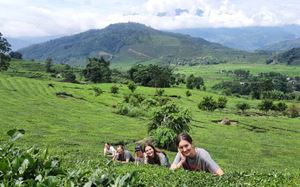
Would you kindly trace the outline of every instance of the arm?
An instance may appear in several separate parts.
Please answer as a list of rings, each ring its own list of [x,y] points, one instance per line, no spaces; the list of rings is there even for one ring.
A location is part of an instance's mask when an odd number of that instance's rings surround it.
[[[179,152],[178,152],[170,168],[172,170],[174,170],[182,167],[183,163],[186,161],[186,157],[185,157]]]
[[[221,176],[224,174],[223,170],[220,168],[218,168],[214,173],[214,175]]]

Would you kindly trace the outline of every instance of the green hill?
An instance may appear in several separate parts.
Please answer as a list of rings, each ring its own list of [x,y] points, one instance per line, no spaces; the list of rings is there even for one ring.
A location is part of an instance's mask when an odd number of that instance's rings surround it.
[[[64,37],[39,44],[34,45],[21,49],[20,51],[25,59],[44,60],[49,57],[53,58],[54,62],[59,63],[76,64],[83,65],[88,57],[98,57],[103,56],[114,62],[121,62],[136,61],[143,62],[151,60],[163,61],[169,63],[182,64],[188,62],[203,62],[207,63],[211,62],[215,63],[237,61],[256,61],[260,56],[250,53],[228,48],[216,43],[212,43],[200,38],[194,38],[189,36],[156,30],[141,24],[133,23],[121,23],[112,25],[100,30],[91,30],[71,36]]]
[[[294,48],[287,51],[274,55],[268,62],[269,63],[280,63],[288,65],[300,65],[300,48]]]
[[[268,45],[262,48],[261,49],[261,50],[268,51],[278,52],[285,51],[289,50],[293,48],[299,48],[300,46],[300,38],[293,40],[288,40],[280,42],[274,44]]]

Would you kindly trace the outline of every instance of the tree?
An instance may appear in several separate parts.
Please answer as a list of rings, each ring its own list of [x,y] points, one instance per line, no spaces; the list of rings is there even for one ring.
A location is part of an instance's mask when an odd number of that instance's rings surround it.
[[[243,114],[247,111],[246,110],[250,109],[250,105],[247,103],[241,102],[243,103],[240,103],[236,104],[236,108],[239,110],[241,110]]]
[[[95,83],[104,82],[111,82],[111,71],[109,67],[110,63],[109,62],[104,60],[104,58],[99,59],[97,58],[88,58],[88,63],[83,71],[83,74],[86,79]]]
[[[288,113],[291,118],[294,118],[299,117],[299,108],[295,105],[294,104],[288,107]]]
[[[133,82],[129,82],[128,87],[129,90],[133,93],[134,93],[135,89],[136,91],[137,85]]]
[[[66,71],[63,73],[64,81],[67,82],[76,83],[77,82],[76,79],[76,75],[71,71]]]
[[[114,84],[111,88],[111,93],[116,94],[118,93],[119,89],[119,87],[115,85]]]
[[[263,100],[258,106],[259,110],[264,111],[266,113],[274,107],[273,105],[273,101],[271,100]]]
[[[9,56],[12,58],[18,59],[22,59],[22,54],[19,52],[17,52],[13,51],[9,53]]]
[[[193,94],[188,90],[186,92],[186,96],[189,97]]]
[[[204,87],[204,82],[202,77],[198,76],[200,77],[195,77],[192,73],[191,75],[187,77],[186,83],[186,87],[189,89],[194,89],[192,88],[200,89],[203,85]]]
[[[48,57],[45,62],[45,66],[46,72],[51,73],[55,72],[54,71],[53,68],[53,62],[52,58]]]
[[[3,38],[1,32],[0,35],[0,71],[6,71],[9,67],[10,63],[9,65],[10,58],[8,54],[7,53],[11,50],[11,46],[8,42],[4,37]]]
[[[216,110],[218,106],[216,101],[211,97],[213,96],[206,96],[208,97],[204,97],[202,101],[199,103],[198,108],[202,110],[211,111],[211,112],[215,110],[215,108]]]
[[[160,127],[166,127],[172,130],[177,134],[181,133],[182,132],[189,132],[190,129],[189,124],[192,118],[191,119],[191,114],[189,110],[185,109],[180,109],[176,104],[172,103],[164,106],[163,106],[156,111],[155,112],[151,121],[148,125],[148,131],[149,133],[154,130],[155,130]]]
[[[288,107],[284,102],[280,102],[275,106],[277,107],[275,107],[277,111],[281,112],[285,112]]]
[[[218,108],[223,109],[226,107],[227,101],[228,101],[226,97],[219,97],[217,103]]]

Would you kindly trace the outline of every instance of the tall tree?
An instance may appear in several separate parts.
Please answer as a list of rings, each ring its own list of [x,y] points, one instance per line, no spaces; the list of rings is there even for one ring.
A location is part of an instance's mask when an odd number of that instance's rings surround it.
[[[10,48],[11,46],[8,42],[3,36],[1,32],[0,34],[0,71],[4,71],[7,70],[10,64],[9,65],[10,58],[8,54],[8,52],[12,49]]]
[[[111,75],[112,73],[109,67],[110,63],[103,58],[100,59],[96,58],[88,58],[88,63],[83,71],[83,73],[86,79],[95,83],[104,82],[111,82]]]

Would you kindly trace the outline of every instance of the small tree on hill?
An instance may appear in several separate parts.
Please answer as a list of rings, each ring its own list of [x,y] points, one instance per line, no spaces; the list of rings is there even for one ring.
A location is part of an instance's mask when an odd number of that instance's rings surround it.
[[[13,51],[9,53],[9,55],[11,58],[18,59],[22,59],[22,54],[19,52],[17,52]]]
[[[116,94],[119,92],[119,87],[115,85],[114,84],[111,88],[111,93]]]
[[[280,112],[285,112],[288,107],[284,102],[279,102],[276,106],[275,104],[275,109]]]
[[[47,58],[45,62],[45,66],[46,72],[51,73],[53,73],[54,72],[53,67],[53,62],[52,58],[48,57],[50,58]]]
[[[211,112],[215,110],[215,108],[216,110],[218,106],[216,101],[211,97],[213,96],[206,96],[208,97],[204,97],[202,101],[199,103],[198,108],[202,110],[211,111]]]
[[[133,82],[129,82],[128,87],[131,92],[134,93],[135,89],[136,91],[137,85]]]
[[[3,37],[2,36],[1,32],[0,34],[0,71],[6,71],[9,67],[10,63],[9,65],[10,58],[8,54],[7,54],[11,49],[10,50],[10,45],[7,40]]]
[[[189,97],[193,94],[188,90],[186,92],[186,96]]]
[[[172,103],[163,106],[156,111],[155,112],[153,117],[151,121],[148,126],[148,132],[150,132],[158,128],[159,127],[166,127],[171,129],[177,134],[181,133],[182,132],[189,132],[190,129],[189,124],[191,120],[191,114],[189,110],[185,109],[180,109],[176,104]]]
[[[271,100],[263,100],[258,106],[259,110],[264,111],[266,114],[269,110],[273,109],[274,105],[273,107],[273,101]]]
[[[217,103],[218,108],[222,109],[226,108],[227,101],[228,101],[226,97],[219,97]]]
[[[294,118],[299,117],[299,109],[296,105],[292,105],[288,107],[288,113],[291,118]]]
[[[243,114],[247,111],[246,110],[250,109],[250,105],[247,103],[244,102],[236,104],[236,108],[242,112]]]
[[[109,62],[104,60],[104,58],[99,59],[97,58],[88,58],[88,63],[83,71],[83,74],[86,79],[95,83],[104,82],[111,82],[111,71],[109,68],[110,63]]]
[[[92,88],[95,94],[95,97],[97,97],[103,93],[103,90],[100,88],[98,87],[94,87]]]

